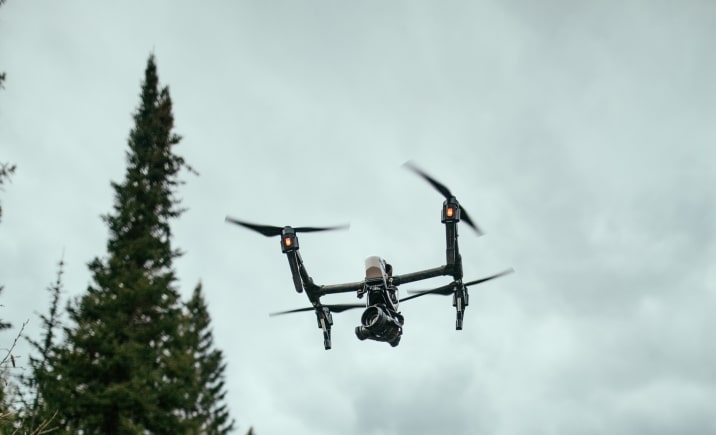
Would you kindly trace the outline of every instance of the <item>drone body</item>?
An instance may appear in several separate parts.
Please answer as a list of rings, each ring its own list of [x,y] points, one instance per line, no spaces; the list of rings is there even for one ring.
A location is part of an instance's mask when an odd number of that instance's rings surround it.
[[[307,271],[300,254],[297,233],[340,229],[348,226],[326,227],[279,227],[249,223],[228,217],[226,221],[251,229],[268,237],[280,235],[282,252],[287,255],[295,290],[300,293],[305,292],[312,306],[271,314],[277,315],[309,311],[315,311],[318,326],[323,332],[325,350],[331,349],[331,328],[333,324],[332,314],[351,309],[365,308],[359,325],[354,329],[358,339],[386,342],[395,348],[399,343],[403,332],[404,318],[399,309],[399,303],[429,294],[453,295],[453,305],[456,309],[456,330],[462,330],[464,311],[469,299],[467,287],[493,279],[512,272],[512,269],[481,279],[464,283],[462,261],[459,251],[457,226],[461,219],[481,235],[479,230],[451,192],[444,186],[414,166],[406,165],[427,181],[444,196],[441,219],[446,231],[446,264],[438,267],[400,275],[393,275],[392,266],[378,256],[368,257],[365,261],[366,276],[362,281],[335,285],[317,285]],[[413,292],[412,296],[400,299],[397,286],[440,276],[451,276],[453,280],[446,285],[429,290]],[[320,299],[324,295],[354,292],[359,299],[365,297],[365,304],[323,304]]]

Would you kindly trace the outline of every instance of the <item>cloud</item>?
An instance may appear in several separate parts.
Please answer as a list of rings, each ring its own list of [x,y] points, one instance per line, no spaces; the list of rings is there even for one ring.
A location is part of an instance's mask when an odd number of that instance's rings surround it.
[[[707,340],[712,327],[714,230],[712,155],[714,102],[711,82],[716,64],[710,54],[715,8],[706,2],[604,4],[551,1],[533,5],[520,2],[478,4],[403,2],[389,4],[225,3],[204,7],[158,3],[138,11],[72,2],[51,13],[23,1],[3,5],[0,47],[8,76],[0,111],[0,142],[10,144],[2,158],[18,163],[18,172],[3,195],[4,217],[0,225],[3,303],[16,324],[44,307],[41,295],[65,246],[67,293],[79,295],[89,282],[85,262],[103,254],[106,234],[98,215],[111,210],[110,181],[122,178],[124,149],[146,56],[156,53],[161,81],[171,87],[182,154],[202,175],[188,179],[180,193],[190,210],[173,226],[177,245],[188,252],[175,264],[186,295],[202,279],[214,323],[217,344],[226,351],[230,405],[241,426],[262,433],[329,434],[488,433],[509,435],[543,433],[713,433],[714,353]],[[444,261],[444,233],[438,222],[442,198],[399,165],[411,159],[452,189],[487,235],[478,238],[461,226],[460,241],[467,278],[474,279],[513,266],[517,273],[473,289],[463,331],[456,332],[449,298],[425,298],[403,305],[407,330],[399,348],[354,339],[359,313],[336,315],[333,350],[326,352],[312,314],[268,318],[268,312],[306,305],[305,297],[295,294],[277,242],[224,224],[226,214],[273,225],[328,225],[351,221],[350,231],[301,237],[301,250],[309,271],[320,284],[361,280],[364,256],[385,255],[400,273],[437,266]]]

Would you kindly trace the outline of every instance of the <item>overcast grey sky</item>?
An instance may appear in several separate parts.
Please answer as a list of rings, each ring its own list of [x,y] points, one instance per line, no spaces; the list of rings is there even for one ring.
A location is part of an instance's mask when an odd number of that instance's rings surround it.
[[[714,169],[716,3],[708,1],[543,2],[307,1],[122,2],[10,0],[0,9],[0,70],[7,73],[6,89],[0,92],[0,160],[18,164],[17,173],[1,195],[0,251],[1,315],[35,334],[49,302],[46,288],[64,251],[66,299],[82,294],[91,280],[85,263],[105,253],[107,229],[98,216],[112,210],[111,181],[122,181],[126,143],[147,57],[155,53],[161,82],[170,86],[178,133],[185,137],[177,150],[201,175],[187,175],[180,193],[189,211],[174,224],[175,244],[188,253],[176,263],[184,296],[203,281],[213,321],[216,344],[225,351],[230,406],[242,433],[252,424],[259,435],[398,434],[703,434],[716,432],[716,349],[709,334],[716,329]],[[464,226],[460,239],[467,279],[475,279],[513,266],[517,273],[473,289],[463,331],[456,331],[450,298],[426,297],[401,306],[407,322],[400,347],[355,339],[360,310],[334,315],[334,348],[326,353],[312,313],[270,319],[266,313],[306,305],[305,296],[296,294],[277,241],[223,223],[225,215],[276,225],[320,225],[351,222],[350,231],[301,236],[302,254],[310,273],[321,284],[361,280],[365,256],[382,255],[401,273],[438,266],[444,263],[444,231],[439,219],[442,197],[400,165],[410,159],[451,188],[487,235],[478,238]],[[333,300],[350,303],[350,294]]]

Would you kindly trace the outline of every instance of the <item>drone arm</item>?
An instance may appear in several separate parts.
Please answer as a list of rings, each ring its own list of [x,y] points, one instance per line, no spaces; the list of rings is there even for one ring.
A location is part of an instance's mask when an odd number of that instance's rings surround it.
[[[310,299],[313,304],[321,296],[326,294],[356,292],[364,287],[364,281],[358,282],[342,284],[318,286],[313,279],[308,273],[298,249],[296,240],[296,248],[288,251],[287,253],[296,290],[300,292],[305,288]]]
[[[463,276],[461,256],[459,252],[458,237],[458,220],[448,220],[444,221],[446,232],[446,257],[448,273],[447,274],[452,275],[455,280],[460,280]]]
[[[356,292],[362,289],[364,285],[364,281],[359,282],[347,283],[343,284],[327,285],[320,286],[318,289],[318,293],[321,295],[329,294],[342,293]]]
[[[301,279],[303,283],[306,288],[314,286],[313,280],[308,273],[305,267],[302,259],[299,252],[296,251],[298,271]]]
[[[427,279],[440,276],[450,275],[451,271],[449,270],[449,266],[445,265],[436,268],[410,273],[400,275],[396,275],[392,277],[392,284],[397,286],[403,284]]]
[[[299,270],[299,264],[302,265],[302,262],[300,258],[300,254],[296,251],[287,252],[287,257],[289,264],[291,272],[294,285],[297,292],[301,293],[303,290],[303,286],[301,280],[301,276]]]
[[[305,289],[309,292],[309,298],[313,303],[312,294],[318,286],[315,285],[313,279],[308,273],[304,265],[302,258],[298,249],[293,249],[286,252],[291,271],[294,284],[296,291],[300,293]]]

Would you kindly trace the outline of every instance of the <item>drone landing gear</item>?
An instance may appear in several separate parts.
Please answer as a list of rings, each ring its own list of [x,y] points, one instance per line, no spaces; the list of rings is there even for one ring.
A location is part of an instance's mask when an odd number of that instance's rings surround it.
[[[456,330],[463,330],[463,320],[465,309],[469,301],[469,297],[467,287],[463,286],[455,290],[453,294],[453,305],[456,309]]]
[[[331,350],[331,327],[333,323],[332,316],[328,307],[323,306],[316,309],[316,313],[318,325],[318,329],[322,329],[323,333],[324,341],[324,346],[325,350]]]
[[[330,330],[325,330],[323,331],[324,337],[324,346],[325,350],[330,350],[332,346],[331,345],[331,334]]]

